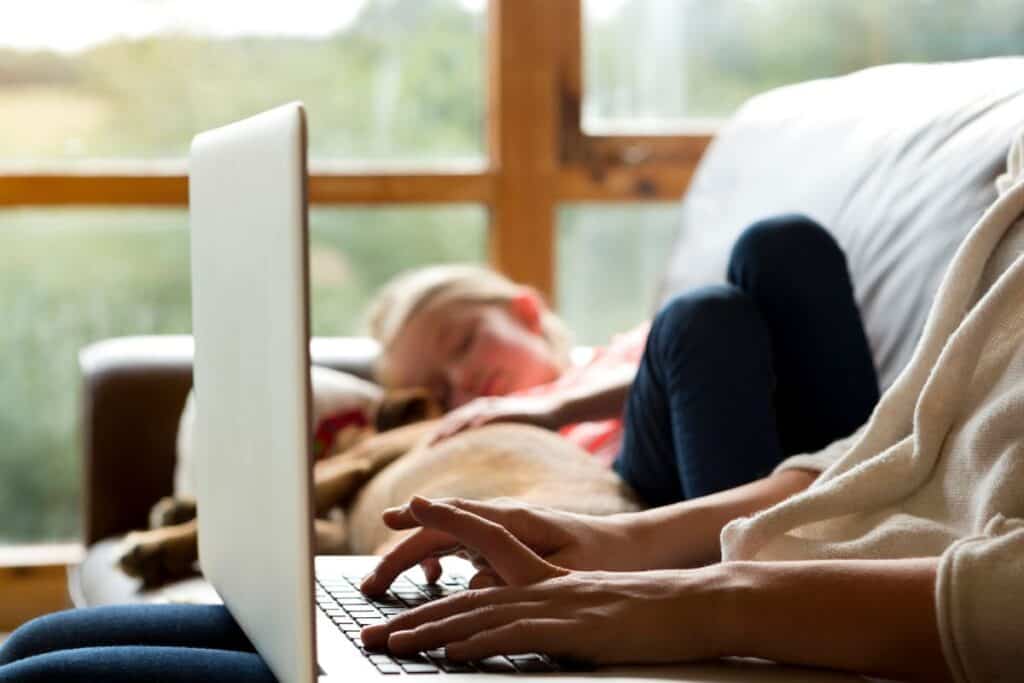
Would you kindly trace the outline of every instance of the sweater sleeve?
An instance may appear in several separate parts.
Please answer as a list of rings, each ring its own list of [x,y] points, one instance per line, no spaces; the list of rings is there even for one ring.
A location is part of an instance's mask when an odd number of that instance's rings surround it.
[[[843,456],[863,433],[866,426],[862,426],[848,436],[837,440],[818,452],[794,455],[782,461],[774,470],[773,474],[789,469],[802,469],[815,471],[820,474]]]
[[[945,658],[957,683],[1000,683],[1020,680],[1022,665],[1021,649],[1024,644],[1024,519],[1009,519],[997,514],[986,528],[984,535],[966,537],[951,545],[941,557],[936,586],[936,609],[939,631]]]

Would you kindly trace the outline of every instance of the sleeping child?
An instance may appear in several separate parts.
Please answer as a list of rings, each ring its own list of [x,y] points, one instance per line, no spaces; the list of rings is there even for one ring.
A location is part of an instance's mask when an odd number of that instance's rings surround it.
[[[439,441],[467,428],[500,421],[521,422],[555,430],[619,472],[649,506],[660,505],[712,493],[766,476],[787,454],[815,451],[855,430],[866,420],[878,397],[877,378],[841,250],[829,234],[805,216],[788,215],[761,221],[747,229],[734,246],[725,284],[702,288],[677,297],[652,320],[613,338],[606,346],[572,352],[568,329],[535,291],[484,267],[463,264],[431,266],[401,274],[383,288],[369,309],[369,332],[382,344],[377,376],[386,387],[425,387],[450,410],[433,438]],[[805,266],[799,275],[786,265],[794,252]]]

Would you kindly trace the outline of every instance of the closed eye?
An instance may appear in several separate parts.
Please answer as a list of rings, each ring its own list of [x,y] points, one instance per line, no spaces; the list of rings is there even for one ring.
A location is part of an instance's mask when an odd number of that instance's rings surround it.
[[[460,358],[468,352],[475,338],[477,328],[477,324],[475,322],[470,324],[461,337],[458,344],[454,350],[454,358]]]

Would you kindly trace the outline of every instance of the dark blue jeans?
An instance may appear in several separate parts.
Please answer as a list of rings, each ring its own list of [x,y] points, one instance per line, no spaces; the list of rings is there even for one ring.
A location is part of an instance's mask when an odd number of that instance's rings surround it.
[[[275,678],[225,608],[205,605],[132,605],[64,611],[38,618],[20,627],[0,648],[0,683],[47,683],[74,682],[137,683],[144,681],[158,683],[275,683]]]
[[[795,214],[759,221],[744,232],[733,247],[727,273],[728,284],[693,290],[671,301],[654,319],[641,363],[627,402],[623,448],[612,466],[649,506],[659,506],[724,490],[767,476],[787,455],[817,450],[851,433],[866,421],[879,397],[876,372],[852,290],[844,254],[831,236],[811,220]]]

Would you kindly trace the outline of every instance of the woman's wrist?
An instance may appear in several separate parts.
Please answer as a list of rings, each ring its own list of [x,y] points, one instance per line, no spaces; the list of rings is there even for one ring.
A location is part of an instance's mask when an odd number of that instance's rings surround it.
[[[666,616],[682,614],[688,614],[687,621],[700,624],[699,631],[683,632],[678,635],[688,641],[680,644],[680,649],[684,650],[694,645],[694,639],[700,639],[696,649],[702,652],[702,659],[710,659],[741,654],[745,633],[745,620],[752,617],[745,609],[744,593],[748,591],[747,578],[743,574],[732,572],[729,563],[717,563],[699,568],[649,572],[644,573],[670,589],[665,610]]]
[[[719,561],[721,554],[720,537],[722,528],[735,518],[750,515],[776,504],[805,489],[816,479],[817,473],[801,470],[786,470],[754,482],[721,492],[673,504],[616,516],[630,538],[635,539],[636,557],[647,564],[646,569],[699,567]]]
[[[697,499],[659,508],[616,515],[615,519],[621,530],[622,537],[629,539],[628,547],[632,562],[637,570],[672,569],[698,567],[716,562],[720,556],[719,534],[721,528],[714,510],[699,504]]]

